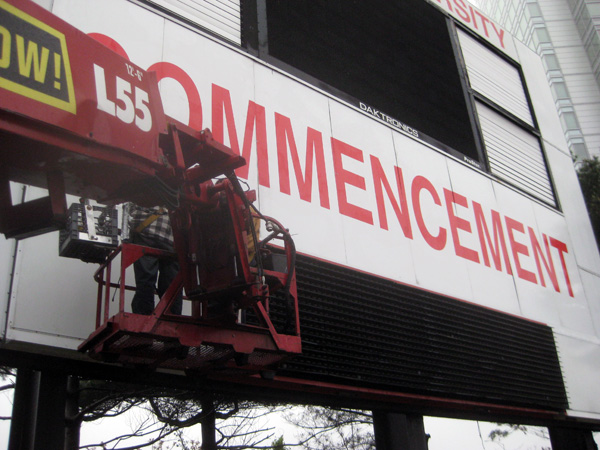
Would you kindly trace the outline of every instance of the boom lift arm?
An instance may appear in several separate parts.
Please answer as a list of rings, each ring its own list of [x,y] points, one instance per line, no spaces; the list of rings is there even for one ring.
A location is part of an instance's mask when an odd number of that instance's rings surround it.
[[[243,158],[213,139],[209,130],[196,131],[168,117],[163,112],[155,74],[139,68],[30,1],[8,0],[2,26],[8,30],[19,30],[30,43],[46,32],[47,42],[42,43],[60,55],[49,60],[47,71],[60,76],[49,83],[27,79],[17,69],[16,50],[11,47],[8,69],[0,74],[0,80],[10,79],[10,83],[0,83],[0,231],[8,237],[25,238],[65,226],[67,216],[66,193],[112,204],[131,201],[144,206],[164,205],[168,208],[174,234],[176,255],[125,242],[103,262],[95,277],[99,284],[96,330],[79,348],[97,358],[126,363],[196,370],[227,366],[261,370],[301,350],[294,263],[295,251],[290,235],[278,221],[264,216],[253,207],[257,194],[244,191],[233,171],[246,163]],[[179,260],[180,272],[150,317],[125,312],[125,269],[145,253]],[[48,197],[16,205],[11,200],[10,180],[48,189]],[[169,315],[168,307],[182,288],[191,304],[191,315]],[[109,315],[109,290],[119,289],[119,309],[114,316]],[[259,242],[254,221],[264,221],[270,236]],[[109,272],[120,254],[120,282],[112,283]]]

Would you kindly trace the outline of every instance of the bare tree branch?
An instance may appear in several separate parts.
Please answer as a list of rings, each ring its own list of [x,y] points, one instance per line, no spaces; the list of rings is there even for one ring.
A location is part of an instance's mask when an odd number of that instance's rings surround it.
[[[14,383],[10,384],[8,384],[6,385],[0,386],[0,391],[11,390],[9,389],[14,389],[15,387]]]
[[[130,433],[117,436],[105,442],[98,444],[93,444],[82,446],[79,449],[93,449],[99,446],[106,449],[109,444],[115,444],[110,448],[113,450],[135,450],[147,447],[156,443],[162,440],[177,431],[179,429],[170,427],[165,424],[158,428],[153,428],[157,423],[150,423],[150,419],[146,419],[134,430]],[[131,438],[142,438],[145,436],[149,436],[156,433],[158,433],[157,437],[152,438],[147,441],[142,443],[124,447],[118,447],[119,444]]]
[[[371,450],[375,448],[374,437],[372,426],[372,417],[371,412],[345,409],[333,409],[314,406],[308,406],[300,416],[288,415],[286,419],[301,429],[301,438],[298,444],[308,450],[327,448],[333,450]]]
[[[176,418],[178,412],[177,408],[172,408],[172,409],[169,415],[164,415],[163,409],[157,400],[153,398],[148,399],[152,409],[158,420],[170,426],[181,428],[188,427],[200,423],[207,415],[207,413],[201,410],[197,413],[186,419],[182,420]]]

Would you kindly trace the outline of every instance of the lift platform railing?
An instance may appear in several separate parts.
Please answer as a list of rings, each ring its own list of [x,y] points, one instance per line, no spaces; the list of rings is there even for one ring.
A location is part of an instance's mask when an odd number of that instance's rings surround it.
[[[235,321],[223,321],[222,317],[211,317],[210,308],[221,308],[220,303],[233,303],[227,292],[220,296],[213,292],[209,300],[201,296],[183,297],[193,304],[188,314],[172,314],[168,310],[183,286],[183,278],[180,272],[160,299],[153,313],[149,316],[126,312],[127,304],[127,291],[135,291],[135,286],[127,283],[127,269],[145,254],[161,258],[176,258],[176,254],[162,250],[128,243],[121,244],[96,271],[94,278],[98,284],[96,320],[96,331],[78,348],[96,359],[136,366],[169,368],[190,371],[203,371],[217,368],[248,372],[267,370],[291,355],[300,353],[301,347],[295,276],[290,270],[288,278],[281,275],[291,267],[286,262],[294,251],[267,245],[280,233],[274,232],[259,244],[259,250],[263,255],[262,277],[272,283],[285,282],[279,286],[282,292],[276,297],[274,309],[269,296],[255,296],[254,301],[234,302],[237,308]],[[117,296],[118,302],[117,312],[110,312]],[[251,274],[257,275],[260,270],[255,266],[250,269]],[[270,317],[273,309],[278,317],[275,321]],[[118,281],[114,282],[115,268],[118,273]]]

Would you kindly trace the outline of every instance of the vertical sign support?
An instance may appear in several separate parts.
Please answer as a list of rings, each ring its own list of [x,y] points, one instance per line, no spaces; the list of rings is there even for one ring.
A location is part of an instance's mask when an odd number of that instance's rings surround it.
[[[67,375],[49,370],[39,372],[26,369],[18,369],[17,377],[8,449],[13,450],[64,450],[65,436],[65,410]]]
[[[34,450],[64,450],[65,436],[65,412],[67,389],[67,374],[56,372],[49,370],[45,370],[41,372],[35,431],[35,439]]]
[[[549,427],[549,431],[552,448],[554,450],[598,450],[598,447],[594,441],[591,430],[561,427]]]
[[[384,411],[373,411],[373,421],[376,446],[377,450],[428,450],[428,442],[429,436],[425,433],[423,420],[423,416],[411,414],[402,414]]]
[[[216,437],[216,414],[212,397],[208,396],[202,400],[202,411],[203,417],[201,421],[202,449],[205,450],[217,450]]]
[[[33,450],[35,424],[37,413],[37,401],[40,381],[39,372],[27,369],[21,368],[17,372],[9,439],[8,450]]]

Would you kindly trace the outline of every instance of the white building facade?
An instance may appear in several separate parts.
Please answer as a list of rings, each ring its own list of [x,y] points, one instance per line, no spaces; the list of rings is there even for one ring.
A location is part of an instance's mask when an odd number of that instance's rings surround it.
[[[599,156],[600,150],[600,3],[593,0],[548,0],[540,1],[518,0],[480,0],[479,5],[486,14],[539,54],[543,60],[548,80],[569,146],[573,154],[580,158]]]

